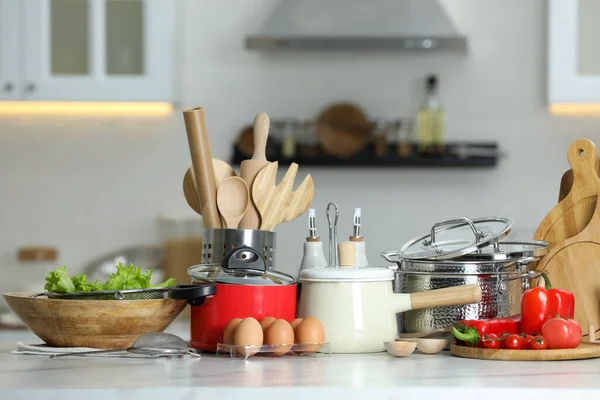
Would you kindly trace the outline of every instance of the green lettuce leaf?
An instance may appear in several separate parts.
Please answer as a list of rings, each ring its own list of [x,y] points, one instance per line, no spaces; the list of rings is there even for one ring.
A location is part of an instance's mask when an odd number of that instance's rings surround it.
[[[118,271],[110,275],[109,280],[104,285],[104,290],[118,290],[137,289],[141,289],[150,287],[150,281],[153,270],[149,270],[145,273],[142,273],[141,267],[137,267],[132,264],[126,267],[120,262],[116,267]]]
[[[175,285],[176,283],[176,282],[175,278],[169,278],[169,279],[161,283],[153,285],[151,285],[149,286],[155,288],[158,287],[170,287]]]
[[[87,277],[85,274],[81,274],[71,277],[71,279],[75,286],[75,291],[84,293],[94,291],[102,291],[104,286],[104,285],[98,282],[98,280],[92,283],[87,283]]]
[[[75,286],[73,282],[69,277],[66,271],[66,266],[61,266],[61,267],[49,272],[46,278],[45,290],[49,292],[62,293],[70,293],[75,292]]]
[[[66,271],[66,266],[63,266],[51,272],[47,275],[45,288],[48,292],[63,293],[83,292],[84,293],[94,291],[141,289],[159,287],[170,287],[176,285],[176,280],[171,278],[161,283],[153,285],[150,282],[153,270],[148,270],[144,273],[141,268],[134,265],[125,266],[120,262],[116,267],[117,271],[109,276],[108,281],[103,284],[97,281],[88,283],[86,274],[74,275],[70,279]]]

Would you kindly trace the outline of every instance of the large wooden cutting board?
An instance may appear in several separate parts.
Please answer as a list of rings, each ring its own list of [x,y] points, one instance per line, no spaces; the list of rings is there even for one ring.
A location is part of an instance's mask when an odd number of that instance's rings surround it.
[[[581,232],[589,223],[595,210],[597,197],[600,192],[600,179],[596,173],[597,151],[595,144],[588,139],[579,139],[569,146],[568,159],[573,171],[573,184],[570,192],[547,214],[538,227],[534,235],[534,240],[546,241],[552,245],[574,236]]]
[[[574,236],[557,243],[550,250],[547,255],[542,258],[537,266],[537,269],[546,271],[553,287],[571,290],[575,296],[575,319],[582,326],[583,335],[588,334],[588,325],[600,326],[600,202],[596,202],[596,206],[590,222],[582,231]]]
[[[548,361],[571,360],[596,358],[600,357],[600,344],[582,342],[577,348],[573,349],[541,350],[518,350],[496,349],[474,348],[452,344],[450,350],[453,355],[458,357],[487,360],[522,361]]]

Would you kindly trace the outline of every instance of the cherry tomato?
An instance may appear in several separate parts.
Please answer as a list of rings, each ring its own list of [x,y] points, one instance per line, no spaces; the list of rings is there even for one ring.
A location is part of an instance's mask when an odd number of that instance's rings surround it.
[[[484,348],[491,349],[500,349],[501,345],[501,340],[499,340],[497,335],[495,334],[489,334],[484,336],[483,340],[483,344]]]
[[[507,349],[514,350],[518,350],[522,349],[524,341],[522,337],[516,334],[511,334],[504,339],[504,348]]]
[[[533,339],[533,336],[528,334],[523,333],[520,335],[523,341],[522,349],[530,349],[531,340]]]
[[[545,322],[542,328],[542,334],[547,340],[549,349],[563,349],[576,348],[581,343],[582,337],[582,330],[579,324],[574,319],[567,319],[556,317],[558,318],[552,318]]]
[[[539,335],[533,337],[530,343],[530,348],[533,350],[544,350],[548,348],[548,344],[547,340],[543,336]]]

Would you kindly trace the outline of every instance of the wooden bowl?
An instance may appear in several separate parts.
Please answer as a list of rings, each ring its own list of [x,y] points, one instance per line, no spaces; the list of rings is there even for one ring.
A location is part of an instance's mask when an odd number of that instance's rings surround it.
[[[342,158],[350,157],[363,149],[368,143],[371,133],[371,124],[365,112],[356,105],[349,103],[337,103],[329,106],[321,112],[316,121],[316,129],[319,139],[321,147],[327,154]]]
[[[162,299],[156,300],[65,300],[49,299],[45,297],[29,298],[34,293],[22,292],[10,292],[2,294],[10,307],[30,330],[48,345],[58,347],[87,347],[101,349],[117,349],[128,348],[139,336],[151,332],[163,332],[187,305],[185,300]]]

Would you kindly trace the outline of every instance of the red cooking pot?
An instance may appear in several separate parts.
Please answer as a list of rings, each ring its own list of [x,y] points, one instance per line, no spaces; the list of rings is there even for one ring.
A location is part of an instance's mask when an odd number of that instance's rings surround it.
[[[214,352],[218,343],[223,343],[223,331],[228,322],[234,318],[253,317],[259,321],[266,316],[292,321],[296,316],[297,286],[294,278],[283,273],[266,269],[266,264],[260,253],[249,247],[243,246],[230,252],[220,265],[214,264],[197,265],[188,269],[188,273],[191,277],[194,285],[178,285],[169,292],[172,298],[188,300],[191,307],[191,345],[197,349]]]

